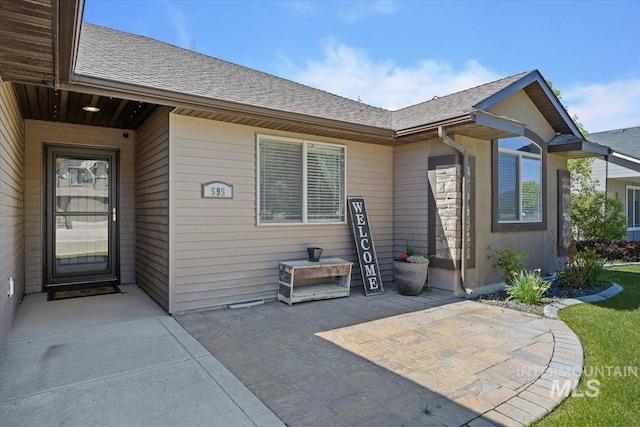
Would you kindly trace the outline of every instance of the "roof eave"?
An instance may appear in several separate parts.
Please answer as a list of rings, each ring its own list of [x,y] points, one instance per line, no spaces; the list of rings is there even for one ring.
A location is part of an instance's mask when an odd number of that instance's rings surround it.
[[[498,91],[484,100],[474,105],[474,108],[486,111],[511,96],[530,85],[534,83],[538,83],[556,109],[575,136],[582,136],[582,134],[573,121],[565,109],[546,82],[546,81],[538,70],[534,70],[506,87]]]
[[[67,83],[71,80],[77,57],[84,5],[85,0],[57,0],[54,5],[53,27],[54,37],[54,48],[55,86],[58,87],[63,84]]]
[[[476,110],[470,114],[476,124],[512,134],[515,136],[523,136],[525,133],[526,125],[518,121],[505,117],[493,114],[486,111]]]
[[[489,129],[496,130],[500,137],[504,137],[505,133],[512,136],[519,136],[524,135],[526,126],[522,123],[515,120],[493,114],[483,111],[475,110],[475,111],[443,120],[405,129],[397,130],[396,134],[398,138],[421,133],[426,133],[434,131],[441,127],[453,129],[459,126],[463,126],[473,124]]]
[[[616,152],[612,152],[610,156],[606,159],[611,163],[618,165],[637,172],[640,172],[640,159],[635,157]]]
[[[425,124],[404,129],[400,129],[395,131],[396,137],[402,137],[420,133],[423,133],[433,131],[437,131],[438,128],[442,126],[447,127],[468,124],[473,123],[474,121],[471,116],[472,115],[468,113],[458,116],[435,122]]]
[[[583,140],[565,144],[551,145],[547,145],[547,152],[549,153],[561,155],[574,158],[585,157],[596,157],[609,155],[611,152],[610,148],[602,145]]]
[[[69,84],[64,85],[60,88],[70,91],[88,93],[105,96],[110,96],[176,107],[195,109],[221,109],[233,112],[264,116],[278,119],[302,122],[309,124],[354,132],[360,132],[387,138],[395,138],[395,132],[389,128],[383,128],[307,115],[257,106],[210,98],[194,95],[126,83],[74,73]]]

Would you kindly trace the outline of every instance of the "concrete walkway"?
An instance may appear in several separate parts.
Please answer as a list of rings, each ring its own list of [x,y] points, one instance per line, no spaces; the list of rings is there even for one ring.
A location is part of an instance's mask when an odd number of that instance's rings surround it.
[[[392,289],[379,296],[365,297],[354,288],[349,298],[302,303],[289,307],[283,303],[273,302],[248,309],[208,311],[178,316],[177,320],[200,342],[288,425],[356,426],[360,425],[405,426],[421,425],[446,426],[515,426],[526,425],[548,413],[575,387],[582,371],[582,346],[571,330],[559,320],[541,318],[511,310],[453,298],[448,292],[428,291],[417,297],[402,297]]]
[[[121,286],[126,293],[47,302],[44,294],[28,295],[20,307],[12,329],[0,354],[0,425],[5,426],[140,426],[282,426],[281,421],[204,348],[135,285]]]

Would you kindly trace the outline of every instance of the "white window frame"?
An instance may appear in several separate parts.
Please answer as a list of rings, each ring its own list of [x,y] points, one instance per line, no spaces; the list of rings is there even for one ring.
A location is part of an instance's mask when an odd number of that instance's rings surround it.
[[[256,224],[259,226],[278,226],[335,225],[346,224],[347,220],[347,173],[348,169],[347,162],[347,145],[335,144],[295,138],[276,136],[264,134],[256,134]],[[260,165],[260,141],[264,139],[277,142],[298,143],[302,145],[302,156],[303,160],[302,175],[303,180],[302,187],[302,222],[281,222],[273,223],[260,221],[260,206],[261,202],[260,181],[261,174]],[[344,178],[343,182],[344,190],[344,220],[340,221],[329,221],[325,222],[319,221],[308,221],[307,163],[307,148],[309,144],[340,148],[344,150]]]
[[[628,220],[629,213],[628,198],[628,194],[629,190],[633,190],[634,192],[634,198],[635,196],[635,191],[640,191],[640,186],[628,185],[627,185],[625,189],[625,213]],[[632,227],[627,226],[627,230],[630,231],[640,231],[640,226]],[[633,217],[635,218],[635,211]]]
[[[528,153],[522,151],[503,148],[499,147],[500,140],[498,140],[498,158],[502,153],[517,157],[518,182],[517,183],[519,193],[518,198],[518,220],[500,220],[498,215],[498,223],[503,224],[535,224],[542,223],[544,219],[544,216],[542,200],[544,193],[542,186],[544,181],[543,176],[543,166],[542,147],[537,143],[526,138],[528,140],[539,148],[542,154]],[[541,203],[541,211],[540,220],[532,221],[523,220],[523,196],[522,192],[523,188],[522,167],[522,159],[524,158],[534,159],[540,161],[540,173],[541,187],[540,191]],[[498,180],[499,178],[499,170],[498,172]]]

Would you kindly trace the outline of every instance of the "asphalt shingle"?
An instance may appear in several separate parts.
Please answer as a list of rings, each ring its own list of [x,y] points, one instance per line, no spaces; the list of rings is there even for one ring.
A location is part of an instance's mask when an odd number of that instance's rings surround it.
[[[75,73],[78,75],[103,79],[153,89],[280,111],[386,129],[399,130],[436,122],[471,112],[473,106],[527,75],[523,73],[395,111],[391,111],[346,98],[265,73],[142,36],[134,35],[83,22]]]
[[[637,127],[627,128],[594,133],[587,135],[588,140],[611,148],[617,152],[638,158],[640,155],[640,126]]]
[[[428,123],[432,123],[470,113],[475,105],[491,96],[527,75],[530,72],[526,72],[505,78],[452,94],[437,98],[392,112],[392,125],[395,130],[407,129]]]
[[[82,28],[77,62],[75,70],[76,74],[146,87],[248,105],[383,128],[390,128],[391,117],[389,111],[352,100],[245,67],[148,38],[84,23]]]

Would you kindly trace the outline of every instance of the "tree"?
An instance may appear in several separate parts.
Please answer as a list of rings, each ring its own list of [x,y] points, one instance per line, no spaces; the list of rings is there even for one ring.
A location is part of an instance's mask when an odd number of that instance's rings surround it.
[[[612,241],[621,240],[625,237],[627,221],[624,212],[624,204],[610,194],[598,189],[599,181],[591,176],[592,167],[595,157],[588,158],[568,159],[568,168],[571,178],[571,212],[572,236],[574,240],[587,240],[592,239]],[[573,115],[573,120],[583,136],[589,135],[577,116]],[[560,90],[553,88],[551,81],[547,81],[559,101],[562,97]]]
[[[572,194],[571,209],[571,217],[573,238],[576,240],[595,240],[616,241],[621,240],[625,237],[627,221],[624,212],[624,203],[603,191],[596,191],[591,193],[582,192],[577,195]]]

